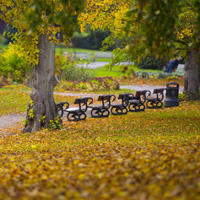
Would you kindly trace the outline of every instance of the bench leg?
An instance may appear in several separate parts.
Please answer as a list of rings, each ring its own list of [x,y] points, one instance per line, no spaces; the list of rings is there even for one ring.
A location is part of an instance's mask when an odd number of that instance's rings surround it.
[[[156,104],[156,108],[162,108],[163,107],[163,103],[161,101],[157,101]]]
[[[67,114],[67,120],[70,121],[79,121],[80,119],[80,115],[78,113],[70,112]]]
[[[147,100],[147,101],[146,105],[148,109],[155,109],[156,107],[156,102]]]
[[[58,112],[58,116],[59,118],[63,117],[64,111],[63,110],[63,106],[60,104],[57,105]]]
[[[85,120],[87,116],[85,113],[86,112],[81,111],[83,112],[79,112],[78,114],[80,118],[80,120]]]
[[[137,104],[137,103],[132,104],[134,103],[130,103],[129,106],[129,112],[138,112],[146,110],[145,109],[145,105],[141,103]]]
[[[142,103],[139,104],[140,111],[144,111],[145,109],[145,105]]]
[[[129,107],[129,112],[136,112],[140,111],[140,108],[138,104],[129,104],[128,109]]]
[[[112,107],[111,109],[111,113],[114,115],[118,115],[127,114],[128,113],[128,109],[125,107]]]
[[[107,109],[103,108],[104,109],[92,109],[91,112],[91,116],[94,118],[96,118],[109,117],[110,113],[111,112]]]

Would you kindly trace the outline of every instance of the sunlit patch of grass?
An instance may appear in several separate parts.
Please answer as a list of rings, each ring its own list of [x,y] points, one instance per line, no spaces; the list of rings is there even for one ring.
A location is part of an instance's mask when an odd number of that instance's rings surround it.
[[[14,114],[18,114],[26,112],[28,105],[31,101],[30,96],[31,89],[23,85],[7,85],[9,86],[4,86],[4,87],[0,89],[0,116],[5,115]],[[59,95],[54,95],[55,102],[57,103],[62,101],[66,101],[71,104],[73,104],[75,99],[78,97],[65,96]]]

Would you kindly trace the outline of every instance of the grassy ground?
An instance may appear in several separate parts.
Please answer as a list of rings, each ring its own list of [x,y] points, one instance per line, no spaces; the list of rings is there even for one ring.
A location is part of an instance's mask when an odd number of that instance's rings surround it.
[[[165,85],[169,82],[176,82],[180,84],[182,87],[184,81],[182,78],[174,77],[169,77],[165,79],[149,78],[134,77],[134,71],[156,72],[163,72],[160,70],[146,70],[138,69],[137,67],[133,66],[129,66],[129,70],[125,70],[124,72],[124,67],[127,67],[125,66],[115,66],[110,70],[105,67],[101,67],[94,69],[94,73],[96,77],[104,77],[108,76],[112,77],[116,79],[120,82],[121,85],[140,85],[144,84],[151,85]],[[131,78],[132,77],[134,78]]]
[[[0,44],[0,49],[8,48],[8,45]]]
[[[0,138],[0,153],[1,157],[0,162],[0,194],[2,199],[85,199],[89,200],[98,199],[140,200],[144,199],[149,200],[151,199],[158,200],[164,199],[185,200],[189,199],[196,200],[200,199],[200,172],[199,174],[200,164],[199,160],[200,152],[199,148],[200,142],[200,102],[180,102],[180,107],[168,108],[156,110],[147,110],[144,112],[134,113],[118,116],[110,116],[109,118],[95,119],[89,118],[84,121],[76,122],[64,122],[64,126],[62,130],[44,130],[34,133],[20,134],[19,127],[7,129],[10,133],[19,133],[10,136]]]
[[[1,95],[0,102],[0,116],[5,115],[19,113],[17,114],[24,113],[27,109],[27,104],[31,102],[30,95],[31,90],[28,88],[22,85],[17,85],[19,86],[13,85],[9,86],[4,87],[6,88],[1,88],[0,91],[0,97]],[[115,90],[105,91],[94,92],[80,91],[66,91],[68,92],[79,93],[83,93],[88,94],[86,93],[99,94],[113,94],[128,93],[133,92],[133,90],[123,89],[119,90]],[[58,95],[55,94],[54,96],[55,100],[56,103],[64,101],[67,101],[70,105],[74,103],[74,100],[78,97],[74,97]],[[67,92],[65,91],[56,91],[59,92]]]
[[[56,53],[60,53],[67,52],[70,54],[74,54],[75,52],[78,53],[90,53],[93,57],[95,53],[96,52],[100,52],[102,51],[94,50],[85,49],[77,48],[67,47],[67,49],[64,45],[64,47],[59,46],[57,47],[56,48]],[[102,62],[111,62],[112,59],[110,58],[97,58],[97,60],[95,61]],[[109,53],[112,51],[108,51]]]
[[[147,70],[139,69],[135,66],[133,65],[129,65],[127,69],[127,66],[122,65],[118,65],[113,67],[111,68],[113,69],[109,69],[105,66],[106,67],[101,67],[94,69],[95,73],[95,75],[99,77],[110,76],[114,78],[121,78],[122,76],[129,75],[131,76],[132,75],[134,71],[138,71],[153,72],[158,73],[163,71],[161,70]]]
[[[0,116],[5,115],[13,114],[17,113],[18,114],[26,112],[28,104],[31,102],[30,95],[30,89],[27,88],[27,87],[20,85],[17,86],[13,85],[12,86],[8,86],[8,88],[1,88],[0,91],[0,97],[1,95],[0,102]],[[60,95],[54,95],[55,100],[56,104],[57,102],[66,101],[71,104],[73,103],[76,97],[68,97],[70,96],[64,97]]]

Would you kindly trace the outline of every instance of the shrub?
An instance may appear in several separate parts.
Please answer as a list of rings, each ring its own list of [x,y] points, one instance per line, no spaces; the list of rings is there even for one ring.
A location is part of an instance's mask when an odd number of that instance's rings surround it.
[[[99,29],[98,29],[94,31],[92,30],[90,30],[91,34],[89,35],[81,33],[76,33],[72,39],[73,46],[79,48],[91,49],[98,50],[101,48],[102,48],[102,41],[111,34],[109,30],[105,30],[103,31]]]
[[[88,69],[84,67],[80,67],[76,66],[73,64],[68,64],[70,65],[65,65],[64,68],[65,80],[70,81],[85,81],[89,78],[95,77],[94,76],[94,71],[92,70],[88,70]]]
[[[145,58],[143,58],[139,61],[141,62],[137,62],[134,64],[136,64],[138,68],[143,69],[155,69],[162,70],[164,66],[165,66],[167,62],[166,59],[162,59],[158,58],[158,59],[153,56],[148,56]]]
[[[25,79],[27,74],[31,68],[31,64],[28,63],[26,59],[22,55],[17,53],[16,46],[14,49],[12,46],[7,49],[4,50],[0,55],[0,73],[3,74],[4,77],[9,77],[12,81],[21,83],[24,82]]]
[[[179,93],[178,97],[179,99],[179,101],[188,101],[188,96],[187,95],[183,93]]]
[[[135,76],[138,77],[146,78],[150,78],[154,77],[155,78],[162,79],[166,78],[169,80],[167,81],[174,80],[179,78],[183,78],[185,72],[183,71],[177,72],[179,73],[174,72],[173,74],[170,74],[162,72],[149,72],[139,71],[135,71]]]
[[[84,90],[92,92],[90,91],[104,91],[108,90],[119,89],[119,82],[110,77],[104,77],[102,78],[91,78],[86,80],[88,81],[76,81],[78,82],[72,81],[61,81],[61,83],[60,84],[56,86],[55,90],[62,92],[63,92],[67,90],[77,91]]]
[[[61,54],[57,54],[56,56],[55,69],[55,73],[57,76],[59,80],[74,81],[84,81],[88,78],[90,78],[94,77],[94,72],[93,70],[89,70],[85,67],[79,67],[75,61],[72,55],[69,54],[65,55]],[[79,62],[88,63],[88,61],[87,61],[81,61]]]

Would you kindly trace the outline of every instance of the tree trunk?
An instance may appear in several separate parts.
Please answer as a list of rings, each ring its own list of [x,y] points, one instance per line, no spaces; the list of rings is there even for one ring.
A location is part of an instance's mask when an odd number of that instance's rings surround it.
[[[187,54],[188,59],[186,60],[185,67],[184,85],[184,92],[188,97],[191,100],[197,100],[199,97],[200,78],[199,69],[199,56],[198,52],[194,51],[188,51]]]
[[[28,122],[23,131],[24,132],[33,132],[38,131],[41,127],[48,128],[51,119],[52,121],[57,115],[57,109],[54,101],[53,94],[53,89],[56,84],[55,73],[55,44],[50,42],[48,39],[48,34],[43,34],[45,35],[40,35],[38,47],[39,51],[39,64],[34,67],[33,75],[32,80],[32,92],[30,96],[32,101],[33,102],[29,104],[26,118]]]

